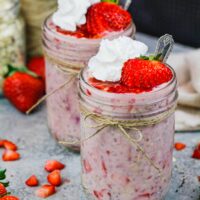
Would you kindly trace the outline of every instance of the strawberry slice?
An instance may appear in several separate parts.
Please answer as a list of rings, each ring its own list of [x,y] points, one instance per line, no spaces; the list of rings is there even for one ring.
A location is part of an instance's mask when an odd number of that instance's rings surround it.
[[[6,195],[7,193],[7,191],[5,187],[1,182],[0,185],[0,197]]]
[[[0,199],[1,200],[20,200],[20,199],[14,196],[5,196]]]
[[[0,148],[4,147],[4,140],[0,140]]]
[[[102,35],[108,32],[120,31],[125,29],[130,25],[131,21],[131,15],[125,10],[116,4],[107,2],[101,2],[93,5],[88,9],[87,16],[87,27],[88,33],[95,36]]]
[[[60,170],[54,170],[54,171],[50,173],[47,177],[48,182],[52,185],[56,186],[60,186],[62,184],[62,180]]]
[[[36,197],[37,196],[41,198],[46,198],[56,193],[56,191],[55,186],[46,184],[44,185],[37,190],[36,191],[35,195],[36,193]]]
[[[8,140],[3,140],[3,145],[5,149],[15,151],[18,149],[17,145],[12,142]]]
[[[20,159],[20,154],[18,152],[10,150],[5,150],[3,153],[2,157],[3,161],[15,161]]]
[[[65,165],[60,162],[56,160],[48,160],[45,165],[45,169],[47,172],[51,172],[55,170],[61,170],[65,168]]]
[[[36,176],[34,175],[31,176],[31,177],[26,180],[25,184],[30,187],[34,187],[38,186],[39,182]]]
[[[136,59],[131,59],[126,62],[123,67],[122,71],[121,84],[125,85],[131,89],[140,89],[146,91],[152,90],[155,87],[168,82],[172,79],[173,75],[173,74],[170,68],[163,63],[159,61],[148,58],[146,60],[142,58],[134,58]]]
[[[192,153],[192,158],[196,159],[200,159],[200,144],[198,144],[194,150],[193,155]]]
[[[28,69],[34,72],[45,80],[45,62],[44,57],[40,56],[42,57],[33,57],[28,61],[27,65]]]
[[[175,143],[175,145],[174,146],[177,151],[180,151],[186,148],[186,145],[183,143]]]

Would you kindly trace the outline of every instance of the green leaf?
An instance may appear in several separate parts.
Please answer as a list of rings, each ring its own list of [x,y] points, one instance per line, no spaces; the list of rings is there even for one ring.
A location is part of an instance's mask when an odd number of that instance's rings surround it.
[[[6,169],[0,169],[0,180],[4,180],[6,177]]]
[[[112,3],[119,4],[119,0],[101,0],[101,2],[107,2]]]
[[[6,182],[2,182],[0,183],[4,185],[4,187],[8,187],[9,186],[9,182],[7,180]]]

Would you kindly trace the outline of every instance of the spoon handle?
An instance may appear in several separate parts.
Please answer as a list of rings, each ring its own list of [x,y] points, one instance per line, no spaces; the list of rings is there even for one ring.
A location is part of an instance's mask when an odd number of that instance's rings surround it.
[[[174,44],[174,40],[172,36],[168,34],[166,34],[164,35],[159,38],[155,52],[155,55],[158,56],[160,61],[165,62],[166,62],[169,56],[172,51]]]
[[[125,10],[129,10],[128,9],[130,6],[132,2],[132,0],[120,0],[120,4]]]

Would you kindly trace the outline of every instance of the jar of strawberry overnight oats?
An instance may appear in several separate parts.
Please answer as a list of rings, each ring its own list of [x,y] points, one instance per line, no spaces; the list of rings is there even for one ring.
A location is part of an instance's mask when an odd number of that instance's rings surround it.
[[[130,60],[124,65],[122,76],[126,82],[132,80],[137,87],[131,88],[123,84],[121,80],[113,83],[114,78],[110,76],[107,69],[102,67],[101,72],[96,69],[94,71],[94,65],[101,66],[98,62],[98,57],[95,59],[91,60],[88,67],[80,74],[80,86],[79,90],[81,114],[81,148],[82,170],[82,183],[88,198],[99,200],[160,200],[164,198],[168,190],[172,171],[172,156],[174,140],[175,124],[174,114],[177,98],[177,82],[174,70],[169,65],[159,64],[160,69],[155,73],[159,73],[160,77],[155,75],[153,70],[146,68],[148,61],[141,61],[141,59]],[[154,78],[157,83],[161,83],[150,89],[149,86]],[[139,81],[148,87],[144,89],[139,88],[140,86]],[[161,80],[161,77],[165,79],[168,75],[169,79],[166,82]],[[156,65],[157,61],[153,61],[151,66]],[[119,70],[113,68],[115,75]],[[107,62],[106,58],[101,64]],[[96,76],[97,72],[102,74]],[[143,74],[140,74],[139,67]],[[117,63],[115,59],[114,66]],[[125,73],[125,65],[127,70]],[[103,51],[98,54],[103,54]],[[144,74],[147,73],[152,75]]]
[[[80,118],[77,85],[79,71],[86,66],[89,60],[98,50],[100,42],[103,38],[116,38],[122,35],[133,37],[135,33],[135,26],[132,21],[129,13],[114,3],[108,3],[97,1],[93,5],[92,1],[86,0],[81,1],[73,0],[69,0],[68,4],[64,1],[58,1],[59,5],[58,11],[46,19],[43,28],[43,46],[46,62],[46,80],[47,94],[51,94],[47,99],[48,124],[50,131],[56,140],[62,144],[74,150],[79,150],[80,146]],[[124,20],[124,24],[119,25],[122,27],[109,28],[102,30],[100,26],[99,29],[93,27],[93,23],[96,23],[95,18],[92,17],[95,8],[98,15],[98,9],[104,9],[105,11],[103,17],[106,17],[105,13],[116,12],[116,15],[120,15]],[[79,26],[78,27],[76,19],[80,17],[75,15],[80,15],[83,22],[83,25]],[[71,11],[67,6],[71,5]]]

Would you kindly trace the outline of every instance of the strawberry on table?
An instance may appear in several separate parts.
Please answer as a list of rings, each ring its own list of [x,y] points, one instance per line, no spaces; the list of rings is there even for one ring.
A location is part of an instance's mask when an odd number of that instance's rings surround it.
[[[93,5],[88,9],[87,16],[87,29],[89,34],[96,35],[101,35],[107,32],[120,31],[125,29],[130,25],[131,21],[131,15],[125,10],[121,8],[121,7],[114,3],[105,2],[101,2]]]
[[[0,199],[1,200],[20,200],[20,199],[14,196],[5,196]]]
[[[26,185],[30,187],[34,187],[38,186],[39,182],[36,176],[34,175],[33,175],[27,179],[25,183]]]
[[[56,186],[60,186],[62,183],[62,179],[60,170],[54,170],[54,171],[50,173],[47,177],[48,182],[52,185]]]
[[[2,140],[3,146],[5,149],[15,151],[18,149],[17,145],[12,142],[8,140]]]
[[[10,150],[5,150],[3,153],[2,157],[3,161],[15,161],[20,159],[20,154],[18,152]]]
[[[168,67],[163,63],[152,58],[145,57],[144,59],[142,58],[137,58],[128,60],[124,65],[122,71],[121,83],[126,86],[130,88],[135,88],[148,91],[148,90],[152,90],[154,87],[158,86],[171,80],[173,76],[173,74],[169,67]]]
[[[65,165],[60,162],[56,160],[48,160],[45,165],[45,169],[47,172],[51,172],[55,170],[61,170],[65,168]]]
[[[46,198],[56,193],[56,191],[55,186],[46,184],[44,185],[37,190],[36,191],[35,195],[36,193],[36,197],[37,196],[41,198]]]
[[[38,56],[40,57],[34,57],[30,58],[27,64],[28,69],[36,73],[37,75],[42,77],[44,81],[45,79],[45,61],[43,56]]]
[[[177,151],[180,151],[186,148],[186,145],[183,143],[177,142],[177,144],[176,142],[174,146]]]
[[[7,191],[5,187],[1,182],[0,185],[0,197],[1,197],[7,194]]]
[[[194,150],[192,156],[192,158],[200,160],[200,144],[198,144]]]
[[[25,113],[28,110],[44,95],[45,90],[45,86],[44,81],[40,78],[34,73],[25,68],[17,69],[11,66],[10,67],[10,72],[4,82],[3,89],[4,94],[7,99],[20,111]]]

